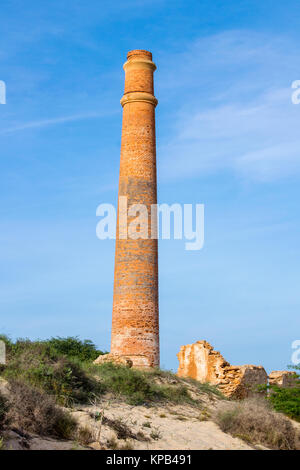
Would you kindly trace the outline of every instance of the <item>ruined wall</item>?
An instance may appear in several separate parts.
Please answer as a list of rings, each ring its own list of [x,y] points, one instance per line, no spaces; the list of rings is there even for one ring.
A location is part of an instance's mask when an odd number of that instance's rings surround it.
[[[209,382],[217,385],[224,377],[224,368],[230,364],[228,363],[219,352],[215,351],[209,343],[205,341],[197,341],[196,343],[182,346],[177,356],[179,361],[179,366],[177,375],[181,377],[191,377],[201,382]]]
[[[257,391],[257,387],[261,385],[267,385],[268,376],[265,370],[262,366],[248,365],[244,365],[242,366],[233,366],[225,367],[224,372],[224,379],[219,383],[218,387],[222,392],[225,396],[232,397],[239,399],[242,399],[250,396]]]
[[[295,386],[296,382],[295,377],[295,373],[291,371],[274,371],[270,373],[269,378],[269,385],[276,385],[280,387],[291,387]]]
[[[214,350],[212,346],[207,341],[199,341],[193,344],[182,346],[177,356],[179,360],[178,376],[185,377],[191,377],[203,383],[208,382],[217,386],[224,395],[229,397],[242,398],[249,396],[258,385],[267,385],[267,376],[266,372],[262,366],[247,365],[241,366],[231,366],[223,357],[219,352]]]

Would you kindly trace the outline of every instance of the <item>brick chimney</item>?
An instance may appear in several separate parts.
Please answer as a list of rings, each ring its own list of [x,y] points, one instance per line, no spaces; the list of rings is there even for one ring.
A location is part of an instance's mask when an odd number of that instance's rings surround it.
[[[154,95],[153,76],[156,67],[152,60],[152,54],[144,50],[132,50],[127,55],[127,61],[124,65],[125,75],[125,90],[121,102],[123,109],[123,116],[119,184],[119,198],[115,255],[114,288],[111,345],[111,355],[126,356],[132,361],[133,367],[142,368],[159,367],[159,321],[158,298],[158,252],[157,239],[151,239],[151,205],[157,203],[156,158],[155,117],[155,109],[157,101]],[[148,239],[125,239],[124,230],[119,224],[120,200],[122,196],[127,198],[128,209],[132,204],[144,204],[148,210]],[[133,217],[128,216],[128,225],[138,214]]]

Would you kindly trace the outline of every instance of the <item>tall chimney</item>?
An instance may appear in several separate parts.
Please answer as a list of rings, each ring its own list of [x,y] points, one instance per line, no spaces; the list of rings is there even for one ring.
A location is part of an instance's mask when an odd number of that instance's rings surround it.
[[[121,102],[123,114],[119,184],[119,197],[115,256],[114,291],[112,321],[111,353],[130,358],[134,367],[140,368],[159,367],[159,321],[158,298],[158,252],[157,239],[151,238],[151,205],[157,203],[155,113],[157,101],[154,95],[153,78],[153,73],[156,67],[152,60],[152,54],[144,50],[132,50],[127,55],[127,61],[124,65],[125,75],[125,90]],[[126,197],[128,208],[134,204],[144,204],[148,210],[148,237],[134,239],[124,236],[124,227],[119,224],[119,214],[123,211],[124,197]],[[135,217],[128,216],[128,226]]]

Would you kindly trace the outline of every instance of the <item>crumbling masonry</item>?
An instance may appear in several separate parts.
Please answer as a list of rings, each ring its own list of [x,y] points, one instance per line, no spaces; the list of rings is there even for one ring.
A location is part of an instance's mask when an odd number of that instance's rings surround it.
[[[217,386],[225,396],[240,399],[248,397],[259,390],[258,386],[275,385],[282,387],[292,387],[296,385],[295,373],[291,371],[274,371],[270,373],[269,377],[263,367],[252,365],[234,366],[230,365],[219,352],[214,350],[212,346],[206,341],[198,341],[195,343],[182,346],[177,356],[179,361],[179,366],[177,375],[181,377],[190,377],[202,383],[210,383]]]
[[[231,366],[218,351],[215,351],[211,345],[205,341],[199,341],[193,344],[182,346],[177,356],[179,360],[178,376],[183,377],[191,377],[203,383],[207,382],[217,386],[225,396],[241,399],[249,396],[258,385],[267,385],[267,374],[265,370],[262,366],[247,365],[241,366]]]

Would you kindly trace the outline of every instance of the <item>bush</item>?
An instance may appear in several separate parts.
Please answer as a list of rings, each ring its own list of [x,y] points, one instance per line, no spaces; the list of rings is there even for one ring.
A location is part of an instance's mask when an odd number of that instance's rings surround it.
[[[98,376],[105,389],[112,392],[117,395],[126,396],[129,404],[136,405],[140,405],[148,401],[151,401],[158,397],[158,393],[155,387],[146,380],[142,372],[137,370],[128,368],[124,366],[118,366],[112,363],[105,363],[101,365],[95,365],[89,368],[90,371]]]
[[[276,411],[281,412],[285,414],[296,421],[300,422],[300,387],[284,388],[272,386],[270,391],[269,400]]]
[[[211,396],[214,396],[222,399],[226,399],[226,398],[220,390],[216,386],[209,383],[202,383],[194,379],[190,378],[185,378],[184,381],[193,385],[197,388],[200,393],[205,393]]]
[[[184,403],[194,403],[194,401],[191,397],[186,386],[180,384],[176,386],[161,386],[159,387],[162,397],[166,400],[177,404]]]
[[[65,337],[67,338],[56,337],[49,340],[45,341],[57,354],[66,356],[70,359],[76,359],[81,362],[89,361],[93,361],[100,355],[104,354],[103,352],[97,349],[94,343],[90,340],[85,340],[81,341],[78,337]]]
[[[69,405],[73,402],[85,402],[95,393],[100,394],[102,391],[101,386],[92,378],[87,376],[80,365],[63,356],[60,356],[51,345],[46,342],[32,342],[28,340],[19,340],[8,347],[8,362],[3,374],[8,380],[17,379],[21,379],[29,384],[39,388],[48,393],[55,395],[58,402],[64,405]]]
[[[45,341],[39,341],[19,340],[14,343],[6,338],[7,350],[7,364],[2,373],[9,381],[14,379],[21,380],[49,394],[55,395],[57,402],[68,406],[75,402],[87,402],[96,395],[100,395],[106,391],[110,392],[117,396],[124,396],[128,403],[134,405],[162,401],[176,403],[188,403],[196,405],[197,401],[192,399],[189,393],[187,381],[181,379],[169,372],[156,369],[148,371],[137,370],[109,363],[105,363],[101,365],[94,365],[91,360],[100,353],[89,340],[81,341],[76,338],[70,337],[68,338],[55,338]],[[213,387],[196,383],[200,392],[210,393],[217,393]]]
[[[270,392],[268,398],[274,409],[285,414],[296,421],[300,422],[300,384],[299,375],[295,374],[295,387],[286,388],[275,386],[269,386]],[[299,371],[300,367],[299,366],[293,367]]]
[[[5,335],[0,335],[0,340],[5,341],[8,356],[17,352],[19,347],[23,347],[24,343],[31,344],[36,344],[48,346],[52,353],[60,356],[64,356],[70,359],[74,359],[81,362],[93,361],[100,355],[105,354],[105,353],[97,349],[94,343],[90,340],[81,340],[77,337],[68,337],[64,338],[60,337],[52,337],[51,339],[42,341],[33,341],[20,339],[14,343],[10,338]]]
[[[12,380],[10,384],[10,407],[8,413],[8,417],[13,424],[24,431],[36,433],[40,435],[46,435],[58,438],[69,439],[73,437],[77,426],[75,421],[70,415],[55,404],[54,398],[23,382],[15,380]]]
[[[158,371],[146,371],[129,368],[111,363],[105,363],[100,365],[91,365],[87,366],[87,370],[92,374],[97,375],[101,383],[106,390],[111,392],[118,396],[123,396],[127,398],[127,402],[132,405],[140,405],[147,403],[162,401],[169,401],[175,403],[187,403],[194,404],[196,403],[190,396],[187,389],[176,376]],[[164,377],[173,384],[172,386],[163,384],[159,384],[155,382],[155,377]]]
[[[1,334],[0,335],[0,340],[4,342],[5,343],[7,347],[11,347],[13,344],[13,343],[7,335]]]
[[[263,398],[253,398],[244,400],[240,402],[231,402],[223,403],[219,408],[215,416],[215,421],[223,431],[229,433],[235,437],[239,437],[247,442],[254,444],[260,444],[273,449],[280,450],[294,450],[298,448],[298,438],[297,431],[289,420],[279,413],[272,411],[267,401]]]

